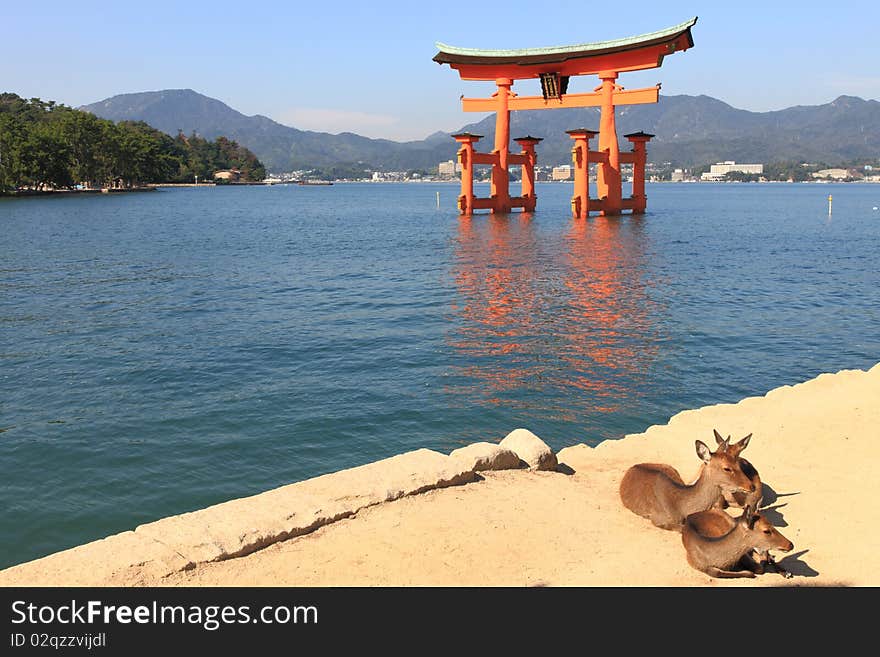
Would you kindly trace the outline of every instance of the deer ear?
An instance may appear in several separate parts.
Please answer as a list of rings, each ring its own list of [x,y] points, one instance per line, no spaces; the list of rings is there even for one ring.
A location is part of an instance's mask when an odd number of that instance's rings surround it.
[[[739,453],[747,447],[752,436],[751,432],[737,443],[738,451]]]
[[[757,516],[755,512],[755,506],[753,502],[745,507],[741,519],[746,525],[749,529],[753,529]]]
[[[708,446],[700,440],[696,440],[695,443],[696,451],[699,458],[708,463],[710,461],[712,454]]]
[[[720,445],[724,440],[717,430],[718,429],[713,429],[714,436],[716,441],[716,443]]]

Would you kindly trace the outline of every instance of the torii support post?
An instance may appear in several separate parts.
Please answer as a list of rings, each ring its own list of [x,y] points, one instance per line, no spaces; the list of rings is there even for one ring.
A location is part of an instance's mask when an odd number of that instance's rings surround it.
[[[534,173],[537,157],[534,147],[543,139],[529,136],[514,139],[521,147],[521,151],[520,156],[522,159],[521,165],[522,169],[521,176],[521,198],[523,211],[528,212],[534,212],[536,205],[535,180],[535,173]]]
[[[465,132],[451,136],[461,145],[457,153],[458,161],[461,165],[461,193],[458,199],[458,208],[461,215],[472,215],[474,208],[473,178],[474,174],[474,144],[481,139],[483,135],[477,135]]]
[[[589,141],[599,133],[595,131],[582,128],[566,131],[575,142],[572,151],[572,161],[574,165],[574,193],[571,200],[572,217],[582,219],[587,217],[589,213],[589,166],[590,158]]]
[[[614,96],[615,92],[620,87],[615,82],[618,76],[617,71],[603,71],[598,73],[598,77],[602,80],[602,84],[597,89],[601,94],[601,112],[598,150],[608,152],[608,161],[599,165],[597,175],[597,196],[603,200],[601,215],[620,215],[622,207],[622,196],[619,147],[616,126]]]
[[[495,141],[493,154],[497,156],[497,160],[492,164],[490,193],[492,198],[492,213],[509,213],[511,209],[511,201],[509,189],[509,170],[510,115],[509,104],[510,97],[514,95],[511,89],[513,82],[512,78],[500,77],[495,80],[498,89],[494,95],[496,101],[496,120]]]
[[[645,179],[646,157],[646,144],[656,135],[640,132],[624,135],[633,145],[633,161],[632,210],[633,214],[643,214],[646,208]]]

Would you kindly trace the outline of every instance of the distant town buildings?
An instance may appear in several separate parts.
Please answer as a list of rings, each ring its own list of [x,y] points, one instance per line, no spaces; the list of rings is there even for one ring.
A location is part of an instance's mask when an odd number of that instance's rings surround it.
[[[438,163],[438,175],[442,178],[452,178],[461,172],[461,164],[452,160],[447,160],[449,161]]]
[[[572,167],[569,165],[561,165],[553,168],[551,174],[551,179],[555,181],[562,180],[567,180],[571,179],[572,173]]]
[[[417,172],[393,171],[373,171],[369,179],[372,182],[412,182],[426,180],[432,180],[433,177],[424,178]]]
[[[645,174],[648,181],[655,182],[666,181],[688,183],[708,181],[742,180],[744,176],[760,176],[758,182],[773,182],[777,181],[821,183],[833,182],[867,182],[880,183],[880,159],[877,163],[863,164],[849,168],[840,167],[818,170],[823,165],[816,163],[800,163],[792,166],[795,173],[799,169],[807,169],[798,175],[793,176],[786,170],[776,170],[773,165],[753,164],[739,164],[734,161],[719,162],[712,165],[708,174],[702,176],[698,173],[702,168],[693,169],[683,167],[675,168],[672,162],[647,163]],[[347,176],[335,176],[333,180],[344,182],[415,182],[424,181],[447,182],[456,181],[461,170],[459,164],[453,160],[438,163],[436,171],[413,170],[407,171],[387,171],[364,168],[359,171],[354,170]],[[546,164],[536,166],[534,172],[536,181],[544,182],[571,183],[574,169],[569,165],[556,166]],[[326,173],[319,170],[298,170],[285,173],[276,174],[265,182],[274,184],[327,177]],[[490,166],[481,166],[476,168],[475,182],[489,183]],[[238,170],[218,171],[217,181],[223,178],[233,183]],[[510,166],[511,181],[518,181],[521,172],[519,166]],[[631,181],[632,175],[629,166],[623,165],[620,170],[625,180]],[[595,166],[591,166],[589,180],[591,184],[596,182]],[[725,177],[727,172],[738,172],[737,176]]]
[[[701,180],[706,181],[719,181],[724,179],[728,173],[737,172],[748,174],[763,174],[763,164],[738,164],[734,161],[725,161],[714,164],[710,166],[710,171],[706,172],[701,175]]]

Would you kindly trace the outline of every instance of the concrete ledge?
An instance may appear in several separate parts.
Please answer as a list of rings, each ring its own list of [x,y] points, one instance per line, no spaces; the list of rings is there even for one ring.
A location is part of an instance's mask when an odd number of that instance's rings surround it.
[[[273,543],[310,532],[322,526],[352,515],[366,507],[434,489],[467,483],[477,479],[474,470],[461,461],[428,449],[420,449],[361,466],[321,476],[248,497],[233,500],[193,512],[161,519],[119,534],[0,571],[0,586],[100,586],[122,581],[150,582],[199,564],[246,555]]]
[[[45,557],[0,571],[0,586],[95,586],[120,585],[125,582],[145,583],[172,573],[192,568],[195,564],[163,544],[138,535],[132,531],[128,531],[49,555]]]
[[[420,449],[361,466],[317,477],[246,498],[237,499],[190,513],[165,518],[136,528],[135,533],[162,543],[196,563],[216,561],[245,555],[273,543],[310,532],[322,526],[354,514],[365,507],[433,489],[474,481],[475,473],[462,464],[440,453],[425,449]]]

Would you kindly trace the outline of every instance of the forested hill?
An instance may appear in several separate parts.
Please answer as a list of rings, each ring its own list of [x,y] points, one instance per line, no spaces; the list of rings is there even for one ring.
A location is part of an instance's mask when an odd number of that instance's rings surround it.
[[[0,93],[0,192],[23,188],[71,188],[77,185],[92,187],[129,187],[147,183],[176,182],[193,182],[196,176],[203,180],[210,180],[217,169],[239,169],[246,180],[262,180],[265,176],[265,168],[256,156],[246,148],[224,137],[211,141],[197,135],[172,137],[144,122],[126,120],[118,123],[50,101],[22,98],[12,93]]]
[[[748,112],[707,96],[661,96],[659,104],[618,107],[616,116],[619,134],[642,130],[657,135],[648,147],[649,162],[671,162],[676,166],[694,166],[731,159],[743,162],[820,161],[832,165],[860,158],[876,158],[880,147],[880,102],[842,95],[831,102],[814,106],[799,106],[771,112]],[[247,146],[273,171],[359,164],[362,169],[384,170],[435,169],[438,162],[453,158],[457,147],[448,134],[436,132],[423,141],[399,142],[368,138],[351,133],[332,134],[300,130],[280,124],[264,116],[247,116],[218,101],[188,89],[119,95],[81,108],[111,120],[141,120],[171,135],[196,133],[210,139],[222,134]],[[540,164],[557,164],[569,162],[571,143],[564,131],[577,127],[598,128],[599,114],[595,108],[565,110],[512,112],[511,127],[512,137],[528,134],[545,138],[538,148]],[[461,128],[485,136],[480,145],[490,149],[494,136],[494,115]],[[623,149],[629,145],[621,138]]]
[[[178,89],[120,95],[79,108],[107,119],[144,121],[172,136],[182,130],[186,135],[194,132],[208,139],[223,135],[236,140],[256,153],[270,171],[278,172],[338,165],[362,163],[365,168],[384,170],[427,169],[436,168],[439,158],[446,160],[454,156],[456,144],[448,135],[440,134],[427,140],[401,143],[389,140],[373,139],[347,132],[335,134],[300,130],[280,124],[264,116],[246,116],[218,100],[200,94],[190,89]]]

